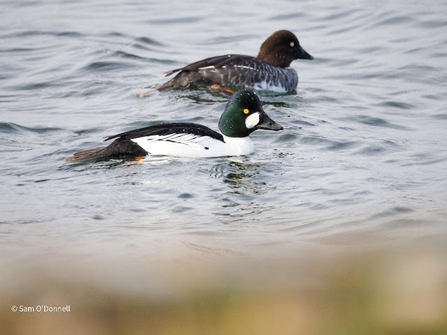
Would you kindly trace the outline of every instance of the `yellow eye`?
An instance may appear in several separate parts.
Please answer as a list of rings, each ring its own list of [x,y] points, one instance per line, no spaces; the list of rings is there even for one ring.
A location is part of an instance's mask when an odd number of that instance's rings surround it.
[[[249,114],[250,111],[248,109],[244,109],[243,113],[244,111],[244,114]]]

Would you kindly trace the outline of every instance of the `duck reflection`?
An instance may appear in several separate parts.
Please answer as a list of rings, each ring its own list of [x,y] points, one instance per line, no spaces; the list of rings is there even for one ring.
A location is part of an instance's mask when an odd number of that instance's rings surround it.
[[[221,179],[225,186],[229,187],[228,191],[223,194],[219,194],[220,197],[221,209],[213,214],[222,218],[223,223],[228,224],[243,221],[256,221],[260,214],[272,208],[259,200],[261,195],[267,194],[273,188],[267,184],[262,174],[263,163],[252,163],[248,157],[231,157],[214,166],[213,171],[213,176],[217,179]]]

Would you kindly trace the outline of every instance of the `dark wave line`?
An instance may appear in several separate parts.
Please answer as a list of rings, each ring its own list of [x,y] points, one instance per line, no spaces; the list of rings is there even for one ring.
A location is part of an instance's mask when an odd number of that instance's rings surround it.
[[[5,122],[0,122],[0,133],[20,133],[29,132],[38,134],[42,134],[52,132],[64,130],[62,128],[52,127],[28,127],[20,125],[15,123]]]

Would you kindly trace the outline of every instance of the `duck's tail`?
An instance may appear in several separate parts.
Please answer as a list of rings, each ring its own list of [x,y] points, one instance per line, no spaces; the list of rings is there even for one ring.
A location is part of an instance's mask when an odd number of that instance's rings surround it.
[[[188,72],[180,71],[175,77],[161,85],[154,88],[159,91],[163,91],[173,89],[187,89],[192,87],[196,87],[207,86],[209,83],[203,77],[200,73],[196,72]]]
[[[75,153],[74,155],[66,159],[67,163],[73,164],[74,163],[78,163],[95,160],[108,157],[108,154],[105,152],[107,147],[100,147],[92,149]]]
[[[117,158],[122,157],[132,157],[145,156],[149,153],[137,144],[128,139],[123,138],[119,138],[114,141],[107,147],[100,147],[93,149],[88,150],[75,153],[73,156],[67,159],[67,163],[77,163],[115,157]],[[116,136],[112,136],[107,139],[113,138]],[[121,136],[121,134],[117,136]]]

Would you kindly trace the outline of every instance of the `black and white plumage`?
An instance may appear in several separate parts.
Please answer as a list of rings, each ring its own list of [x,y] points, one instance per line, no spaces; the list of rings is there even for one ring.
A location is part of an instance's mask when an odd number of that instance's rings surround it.
[[[170,123],[168,124],[160,124],[130,131],[107,137],[105,141],[116,139],[109,146],[85,151],[74,154],[68,161],[74,162],[87,161],[102,158],[132,156],[161,155],[184,156],[208,156],[210,142],[221,146],[225,143],[223,135],[203,125],[192,123]]]
[[[109,146],[97,148],[76,153],[67,160],[71,163],[75,163],[113,157],[157,155],[165,155],[181,157],[210,157],[244,155],[251,154],[254,150],[254,146],[248,135],[258,129],[279,130],[283,128],[269,118],[262,108],[261,104],[257,96],[252,91],[240,91],[233,96],[228,103],[219,121],[219,133],[203,125],[192,123],[174,123],[160,124],[129,131],[107,137],[104,141],[114,140]]]
[[[223,141],[223,135],[205,126],[199,124],[191,123],[169,123],[167,124],[160,124],[142,128],[125,132],[111,136],[107,137],[105,141],[118,138],[127,139],[129,140],[143,137],[154,136],[158,136],[163,138],[172,136],[173,134],[178,135],[189,135],[197,137],[201,137],[205,136],[213,138],[219,140]]]
[[[295,90],[298,84],[298,74],[290,65],[292,61],[299,58],[304,59],[314,59],[300,45],[298,40],[294,34],[286,30],[280,30],[271,35],[262,45],[257,57],[233,54],[211,57],[168,72],[167,76],[179,72],[174,78],[157,88],[161,91],[176,88],[186,88],[217,85],[223,88],[249,88],[263,90],[270,90],[278,92],[289,92]]]

